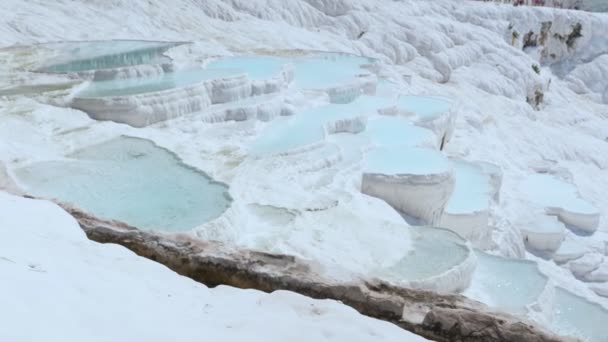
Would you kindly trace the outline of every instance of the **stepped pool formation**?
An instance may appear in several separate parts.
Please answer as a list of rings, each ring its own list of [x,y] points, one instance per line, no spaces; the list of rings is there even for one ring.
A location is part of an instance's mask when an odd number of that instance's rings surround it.
[[[454,187],[453,169],[448,160],[440,153],[431,149],[413,148],[405,148],[398,146],[380,147],[368,153],[365,159],[361,189],[362,193],[382,199],[395,208],[415,218],[432,225],[439,223],[445,206]]]
[[[379,272],[378,276],[386,277],[400,284],[405,284],[410,287],[443,291],[458,292],[467,288],[471,281],[471,277],[476,266],[476,258],[472,249],[467,245],[465,240],[446,230],[428,227],[412,227],[410,231],[413,238],[412,250],[406,256],[390,267]]]
[[[519,228],[523,236],[524,241],[529,248],[540,251],[547,251],[552,252],[559,249],[564,239],[566,229],[563,223],[554,216],[542,215],[538,215],[533,220],[519,224]]]
[[[535,174],[526,178],[520,183],[520,187],[530,201],[540,206],[544,207],[548,214],[556,216],[565,224],[584,231],[592,233],[597,230],[599,222],[599,211],[591,204],[580,197],[575,187],[558,179],[553,176],[544,174]]]
[[[163,54],[172,47],[184,44],[183,42],[143,41],[131,40],[113,40],[109,41],[62,42],[42,44],[43,48],[51,50],[54,56],[51,60],[47,61],[39,70],[44,72],[65,73],[74,72],[81,73],[85,75],[90,71],[128,67],[147,64],[148,65],[170,63],[170,59]]]
[[[246,72],[250,79],[255,80],[261,80],[271,78],[276,76],[284,70],[285,62],[281,59],[269,56],[268,57],[262,56],[241,56],[235,57],[219,58],[210,62],[206,66],[207,69],[239,69]]]
[[[362,67],[370,67],[376,62],[372,59],[354,55],[334,53],[311,53],[313,54],[292,59],[294,67],[294,84],[299,87],[306,89],[321,90],[328,94],[332,103],[347,103],[352,101],[358,97],[361,93],[371,94],[375,93],[377,79],[375,75]]]
[[[250,96],[247,80],[243,72],[239,70],[223,69],[208,70],[204,69],[195,69],[165,73],[161,75],[138,78],[120,79],[92,82],[90,86],[78,93],[73,100],[71,106],[86,112],[94,119],[103,120],[109,120],[125,123],[135,127],[142,127],[157,122],[203,110],[215,103],[221,103]]]
[[[343,133],[357,134],[367,130],[367,124],[368,118],[378,116],[382,110],[391,106],[390,101],[369,96],[363,95],[348,104],[329,104],[301,111],[292,117],[273,122],[252,145],[251,150],[254,155],[263,155],[283,153],[320,143],[330,134]],[[425,130],[421,128],[408,130],[411,124],[404,120],[399,122],[405,130],[406,135],[414,132],[420,136],[409,139],[430,139]],[[378,138],[383,135],[377,134]]]
[[[137,138],[122,137],[88,147],[70,154],[63,160],[43,161],[14,170],[18,181],[31,194],[47,198],[55,198],[63,202],[71,203],[100,217],[110,219],[117,219],[143,229],[157,229],[169,231],[186,231],[218,217],[226,210],[230,203],[227,187],[214,181],[201,172],[185,165],[172,153],[155,145],[149,141]]]
[[[581,338],[585,341],[594,342],[598,342],[605,341],[608,334],[608,327],[606,323],[608,320],[608,310],[597,304],[576,295],[561,288],[556,288],[552,327],[558,332],[566,335],[577,336]]]
[[[399,146],[404,147],[427,147],[434,148],[436,138],[432,131],[418,126],[413,125],[410,121],[405,118],[396,116],[384,116],[368,121],[365,133],[375,145],[389,147]]]
[[[459,99],[428,95],[405,94],[414,90],[395,86],[379,69],[379,60],[343,53],[297,51],[193,58],[187,69],[171,60],[167,53],[184,42],[115,41],[111,42],[58,43],[46,46],[57,54],[38,72],[67,73],[81,81],[64,105],[86,112],[91,119],[78,127],[55,127],[48,144],[66,149],[57,142],[64,135],[82,144],[76,151],[46,160],[30,156],[7,162],[7,172],[26,193],[70,203],[104,219],[115,219],[145,230],[165,232],[189,232],[189,238],[217,241],[231,247],[291,255],[323,264],[343,277],[377,278],[393,285],[443,292],[463,293],[496,308],[523,317],[542,318],[556,330],[601,342],[601,335],[574,313],[589,310],[604,318],[604,308],[559,289],[540,269],[536,261],[500,257],[484,252],[501,250],[492,238],[498,224],[503,231],[512,228],[512,238],[532,251],[539,251],[583,280],[594,281],[603,294],[603,257],[568,237],[567,227],[593,234],[599,223],[599,211],[578,195],[577,188],[548,174],[529,174],[518,184],[523,202],[530,203],[531,211],[519,219],[499,223],[492,210],[501,204],[502,167],[455,152],[449,144],[454,131]],[[87,145],[88,139],[104,142]],[[114,121],[96,125],[96,121]]]
[[[473,163],[460,160],[454,160],[452,164],[455,182],[453,191],[444,209],[440,225],[454,231],[464,238],[476,242],[486,241],[489,237],[488,224],[489,211],[492,192],[490,178],[481,167]]]
[[[476,252],[478,263],[472,281],[478,286],[482,288],[485,296],[484,301],[494,307],[509,311],[515,313],[524,314],[528,311],[528,307],[536,302],[541,301],[541,296],[547,285],[547,277],[540,272],[536,263],[531,261],[524,260],[508,259],[478,251]]]

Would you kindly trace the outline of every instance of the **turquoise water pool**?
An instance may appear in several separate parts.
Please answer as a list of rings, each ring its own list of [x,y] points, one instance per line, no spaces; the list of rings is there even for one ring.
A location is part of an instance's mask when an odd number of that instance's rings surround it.
[[[118,79],[103,81],[92,82],[89,87],[78,93],[76,97],[85,98],[120,96],[133,95],[160,91],[192,85],[207,80],[233,76],[244,73],[242,70],[228,69],[215,69],[211,70],[203,69],[192,69],[166,73],[160,75],[137,78]]]
[[[207,64],[206,68],[211,70],[220,69],[235,69],[242,70],[247,73],[250,79],[255,80],[262,80],[271,78],[281,73],[283,66],[288,62],[282,59],[268,56],[240,56],[238,57],[227,57],[214,60]]]
[[[441,229],[426,227],[411,227],[409,230],[412,236],[412,249],[407,256],[385,271],[400,275],[401,279],[410,281],[415,280],[420,280],[439,275],[452,269],[465,261],[469,254],[468,248],[464,245],[464,241],[451,232]]]
[[[538,300],[547,283],[547,277],[541,274],[536,263],[531,261],[507,258],[491,255],[477,250],[477,256],[478,264],[473,278],[473,282],[482,289],[487,298],[491,306],[514,313],[524,314],[526,311],[526,306]]]
[[[353,81],[357,75],[366,74],[370,73],[361,67],[367,64],[373,63],[373,60],[365,57],[335,53],[319,53],[291,60],[294,66],[294,82],[296,86],[308,89],[323,89],[343,85]]]
[[[486,175],[481,168],[471,163],[463,161],[452,161],[455,179],[455,185],[445,210],[452,214],[463,214],[487,210],[490,204],[491,192],[491,186],[489,176]]]
[[[100,41],[64,42],[43,44],[42,46],[56,51],[57,56],[48,62],[42,69],[43,71],[58,72],[78,72],[90,70],[115,68],[134,65],[147,64],[151,64],[165,61],[169,61],[161,55],[168,49],[184,43],[177,42],[139,41],[133,40],[111,40],[107,41]]]
[[[188,230],[219,216],[229,207],[231,201],[226,185],[215,182],[203,173],[182,163],[175,155],[164,149],[158,147],[148,140],[128,137],[123,137],[85,148],[70,155],[64,160],[44,161],[15,170],[17,178],[31,194],[72,203],[102,218],[119,220],[143,229],[156,229],[168,231],[181,231]]]
[[[399,108],[414,113],[422,119],[425,120],[431,120],[435,118],[449,110],[451,105],[452,105],[450,101],[442,97],[428,96],[400,96],[397,101]]]
[[[586,342],[605,342],[608,335],[608,310],[604,309],[598,304],[592,303],[587,300],[561,288],[556,288],[552,327],[557,332],[564,335],[577,336],[581,338]]]
[[[393,146],[378,148],[368,153],[366,158],[364,171],[368,173],[372,173],[388,175],[398,175],[402,174],[415,175],[421,175],[446,173],[451,170],[451,166],[448,160],[441,153],[434,150],[419,148],[404,148],[400,146]]]

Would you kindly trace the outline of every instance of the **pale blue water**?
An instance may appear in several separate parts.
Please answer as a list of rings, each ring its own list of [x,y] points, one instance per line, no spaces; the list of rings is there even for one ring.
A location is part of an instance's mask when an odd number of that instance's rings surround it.
[[[391,146],[414,147],[425,142],[431,142],[435,140],[434,134],[429,130],[413,125],[406,119],[398,117],[383,116],[376,119],[368,121],[365,133],[376,144],[382,146]]]
[[[511,259],[495,256],[480,251],[476,251],[478,263],[473,280],[477,286],[482,287],[485,295],[489,296],[492,306],[514,313],[525,313],[525,306],[536,301],[543,290],[547,282],[547,278],[541,274],[536,263],[531,261],[515,259]]]
[[[491,195],[491,186],[489,177],[483,173],[482,169],[470,163],[462,161],[452,161],[455,179],[455,185],[454,190],[446,206],[446,211],[450,213],[468,213],[488,209]]]
[[[54,72],[76,72],[90,70],[113,68],[134,65],[153,63],[166,60],[162,57],[162,53],[174,46],[183,44],[179,42],[163,42],[149,41],[111,40],[109,41],[99,41],[65,42],[44,44],[45,47],[57,50],[59,55],[48,63],[42,70]]]
[[[468,249],[463,245],[463,241],[452,233],[446,230],[427,227],[412,227],[408,230],[412,233],[412,249],[407,256],[394,265],[383,271],[399,275],[400,279],[405,280],[420,280],[441,274],[462,263],[468,256]]]
[[[300,120],[293,118],[280,118],[273,121],[261,134],[253,143],[250,150],[253,155],[266,155],[282,153],[312,144],[323,140],[325,133],[324,127],[318,123],[312,121]]]
[[[342,85],[349,83],[359,74],[369,74],[369,72],[361,68],[362,65],[374,62],[368,58],[356,56],[339,54],[322,53],[322,54],[297,58],[292,61],[294,66],[294,82],[296,86],[309,89],[320,89]]]
[[[207,69],[237,69],[242,70],[247,73],[250,79],[255,80],[262,80],[271,78],[277,75],[281,72],[283,66],[289,62],[278,58],[267,56],[241,56],[239,57],[228,57],[219,59],[211,62],[207,65]]]
[[[608,12],[608,0],[583,0],[583,9],[590,11],[597,12]]]
[[[143,229],[155,229],[169,231],[181,231],[188,230],[219,216],[229,207],[231,202],[226,185],[215,182],[203,173],[185,165],[173,154],[147,140],[127,137],[122,137],[101,144],[88,147],[69,156],[68,160],[40,162],[14,171],[19,181],[24,184],[33,195],[58,199],[62,201],[72,203],[102,218],[119,220]]]
[[[377,114],[378,108],[383,108],[386,103],[384,99],[378,99],[368,96],[363,96],[350,104],[332,104],[309,109],[297,114],[293,117],[275,120],[263,131],[251,147],[251,153],[258,155],[262,155],[282,153],[291,150],[322,141],[325,136],[325,125],[330,122]]]
[[[399,107],[408,111],[415,113],[424,120],[432,120],[448,110],[451,105],[450,101],[442,97],[424,96],[401,96],[397,101]]]
[[[558,287],[556,288],[552,327],[557,332],[561,334],[578,336],[586,342],[604,342],[608,341],[608,310],[604,309],[599,305],[590,302],[563,289]]]
[[[192,85],[203,81],[242,74],[243,70],[229,69],[215,69],[211,70],[203,69],[192,69],[190,70],[183,70],[152,76],[138,78],[118,79],[104,81],[92,82],[90,86],[77,94],[77,97],[85,98],[132,95],[160,91]]]
[[[365,166],[365,172],[389,175],[410,174],[417,175],[436,174],[449,172],[451,168],[449,161],[441,153],[431,149],[415,148],[404,148],[401,146],[394,146],[390,147],[381,147],[373,150],[366,155]]]
[[[575,187],[558,179],[553,176],[545,174],[535,174],[526,178],[520,185],[520,187],[529,200],[543,206],[550,207],[559,207],[573,212],[585,214],[593,214],[598,212],[598,209],[586,201],[580,198]]]

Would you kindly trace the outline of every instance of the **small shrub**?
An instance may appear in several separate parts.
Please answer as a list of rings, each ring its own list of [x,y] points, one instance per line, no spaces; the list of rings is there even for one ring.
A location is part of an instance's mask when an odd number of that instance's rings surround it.
[[[534,64],[532,66],[533,71],[537,74],[540,75],[541,70],[539,66],[540,65]]]

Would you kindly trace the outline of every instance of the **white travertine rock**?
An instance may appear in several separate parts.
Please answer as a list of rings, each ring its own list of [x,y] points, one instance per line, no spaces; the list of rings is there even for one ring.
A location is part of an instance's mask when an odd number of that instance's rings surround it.
[[[595,253],[588,253],[580,258],[570,261],[567,265],[574,275],[578,277],[583,277],[593,271],[597,269],[601,265],[605,258],[601,254]]]
[[[561,264],[566,262],[572,260],[582,257],[587,251],[585,247],[581,243],[577,242],[571,238],[566,238],[562,243],[558,250],[553,254],[553,259],[556,263]]]
[[[135,127],[143,127],[155,123],[206,109],[212,102],[205,84],[198,84],[181,88],[175,88],[158,92],[139,94],[127,96],[88,98],[75,97],[72,102],[71,107],[85,111],[92,118],[98,120],[109,120],[121,123],[125,123]]]
[[[548,215],[555,215],[565,224],[590,233],[594,232],[598,229],[600,216],[599,210],[590,203],[581,198],[575,186],[559,179],[555,176],[546,174],[533,174],[528,176],[520,183],[519,190],[526,195],[526,199],[545,210]]]
[[[608,282],[604,282],[606,283],[594,284],[589,286],[597,295],[608,298]]]
[[[604,262],[596,269],[588,273],[583,276],[583,279],[590,282],[608,282],[608,261],[604,257]]]
[[[564,238],[566,229],[563,223],[553,216],[542,215],[538,215],[531,220],[518,223],[518,226],[521,232],[527,246],[535,250],[544,251],[556,251],[560,246]]]
[[[203,121],[212,123],[230,121],[244,121],[252,119],[257,119],[261,121],[269,121],[281,115],[283,111],[282,97],[273,95],[261,95],[259,96],[254,96],[238,101],[209,107],[202,115]]]
[[[163,64],[145,64],[119,68],[94,70],[85,72],[78,72],[79,75],[86,78],[90,78],[94,81],[105,81],[109,80],[156,76],[175,71],[175,66],[170,63],[165,63]]]
[[[453,171],[447,159],[440,153],[433,150],[414,148],[396,148],[380,148],[369,153],[366,159],[366,165],[363,171],[361,191],[366,194],[382,199],[398,210],[432,225],[439,224],[445,207],[454,188],[454,178]]]
[[[20,188],[16,185],[12,178],[9,174],[3,162],[1,160],[0,162],[0,190],[8,192],[14,194],[21,194],[22,192]]]
[[[445,208],[441,219],[440,226],[451,230],[470,241],[476,246],[480,248],[486,248],[491,239],[489,227],[488,228],[489,208],[491,197],[494,192],[490,178],[478,164],[459,160],[452,161],[454,171],[455,183],[455,187]]]
[[[500,202],[500,191],[502,186],[503,176],[503,172],[501,168],[497,165],[489,162],[483,161],[476,161],[475,163],[482,168],[483,172],[490,177],[490,182],[492,189],[492,197],[497,203]]]

